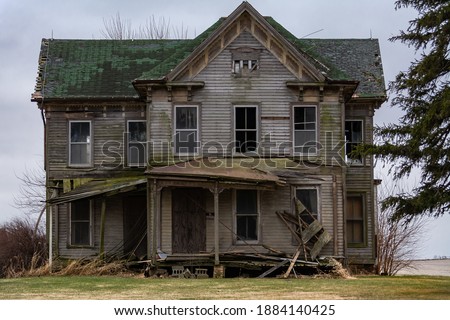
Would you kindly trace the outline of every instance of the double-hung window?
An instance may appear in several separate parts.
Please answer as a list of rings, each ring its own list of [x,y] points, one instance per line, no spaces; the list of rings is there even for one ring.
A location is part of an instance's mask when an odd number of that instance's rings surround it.
[[[72,201],[70,209],[70,245],[75,246],[92,246],[92,205],[91,200],[87,199],[81,199],[83,200]]]
[[[250,241],[258,241],[258,218],[259,214],[258,201],[258,190],[236,190],[236,197],[235,201],[236,209],[236,230],[237,242]]]
[[[302,220],[309,224],[313,222],[315,218],[317,221],[319,218],[318,192],[318,190],[316,187],[303,187],[296,189],[296,197],[301,203],[306,210],[300,212],[300,216]]]
[[[129,166],[145,166],[147,157],[146,154],[146,121],[139,120],[139,121],[131,120],[127,122],[128,137],[127,162]]]
[[[363,142],[363,120],[345,120],[345,130],[346,148],[345,150],[347,163],[354,164],[362,164],[362,156],[358,155],[353,155],[351,154],[357,147],[359,145]]]
[[[235,127],[235,152],[238,153],[256,152],[257,150],[258,129],[257,112],[257,106],[235,106],[235,117],[234,121]]]
[[[198,120],[198,106],[182,105],[184,106],[175,106],[175,116],[174,114],[175,122],[175,131],[174,148],[176,154],[195,154],[199,152],[199,143]]]
[[[365,219],[364,210],[364,206],[363,202],[364,196],[356,194],[347,196],[346,216],[346,221],[347,243],[350,245],[360,245],[364,244],[364,234],[365,224],[364,217]]]
[[[310,154],[314,155],[317,154],[317,113],[316,106],[294,106],[293,114],[294,122],[293,124],[294,134],[293,140],[294,144],[294,154],[303,154],[305,155]]]
[[[91,142],[92,144],[91,132],[92,130],[91,125],[91,121],[69,121],[69,165],[78,166],[90,166],[92,163],[91,151],[92,149]]]

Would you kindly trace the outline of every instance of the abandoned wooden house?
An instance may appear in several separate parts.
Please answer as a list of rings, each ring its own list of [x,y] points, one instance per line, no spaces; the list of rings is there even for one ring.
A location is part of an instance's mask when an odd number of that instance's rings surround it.
[[[263,257],[267,254],[299,258],[304,261],[314,261],[320,257],[336,257],[349,264],[371,266],[375,260],[375,190],[372,158],[350,152],[359,144],[372,141],[374,111],[386,100],[379,44],[376,39],[323,39],[297,38],[272,18],[263,16],[245,1],[228,16],[219,20],[194,40],[72,40],[42,39],[37,82],[32,98],[41,111],[45,129],[45,164],[48,196],[47,227],[51,256],[71,259],[98,256],[126,257],[168,264],[188,263],[213,270],[248,262],[251,256]],[[273,261],[257,261],[270,267]]]

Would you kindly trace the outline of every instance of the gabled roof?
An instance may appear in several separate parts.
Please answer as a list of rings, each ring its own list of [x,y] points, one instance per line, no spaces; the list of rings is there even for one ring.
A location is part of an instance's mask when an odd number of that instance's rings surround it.
[[[35,91],[32,95],[32,100],[77,98],[82,99],[130,98],[137,99],[138,94],[133,86],[133,81],[163,81],[175,77],[190,60],[219,34],[244,13],[248,14],[288,47],[316,78],[322,77],[327,81],[352,81],[359,82],[356,94],[362,97],[385,97],[385,88],[378,41],[374,39],[298,39],[269,16],[264,18],[251,6],[244,1],[229,17],[220,19],[204,32],[194,39],[188,40],[67,40],[43,39],[40,52],[38,76]]]

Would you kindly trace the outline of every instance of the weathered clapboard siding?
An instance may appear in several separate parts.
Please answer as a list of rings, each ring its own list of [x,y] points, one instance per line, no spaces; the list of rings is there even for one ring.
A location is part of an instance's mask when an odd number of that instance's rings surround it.
[[[61,257],[76,258],[90,257],[99,254],[100,246],[101,199],[95,199],[93,206],[93,246],[84,248],[69,247],[69,240],[70,229],[69,216],[69,204],[58,205],[57,213],[58,217],[54,217],[54,224],[53,228],[54,236],[54,243],[56,243],[56,233],[58,230],[58,252]],[[123,253],[123,204],[121,196],[107,197],[106,204],[106,211],[104,249],[107,254],[119,254]]]
[[[63,106],[59,105],[51,106],[47,106],[46,116],[47,120],[46,128],[47,132],[47,166],[48,174],[50,179],[58,179],[75,177],[79,177],[85,175],[95,175],[110,174],[110,171],[121,170],[126,166],[124,147],[124,133],[127,129],[126,124],[128,120],[145,120],[145,109],[144,105],[129,103],[131,104],[98,106],[96,105],[75,105]],[[91,121],[92,139],[92,167],[86,168],[77,168],[69,166],[69,121],[86,120]]]

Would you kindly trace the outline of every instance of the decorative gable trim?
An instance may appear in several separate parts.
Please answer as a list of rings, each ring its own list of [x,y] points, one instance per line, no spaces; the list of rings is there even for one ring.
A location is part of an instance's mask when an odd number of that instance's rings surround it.
[[[248,31],[300,80],[306,75],[315,81],[322,82],[327,78],[306,58],[306,54],[297,49],[286,39],[275,30],[258,11],[251,6],[248,2],[244,1],[237,9],[230,14],[218,28],[183,61],[167,75],[167,81],[174,81],[181,78],[186,78],[191,79],[204,69],[210,62],[244,31]]]

